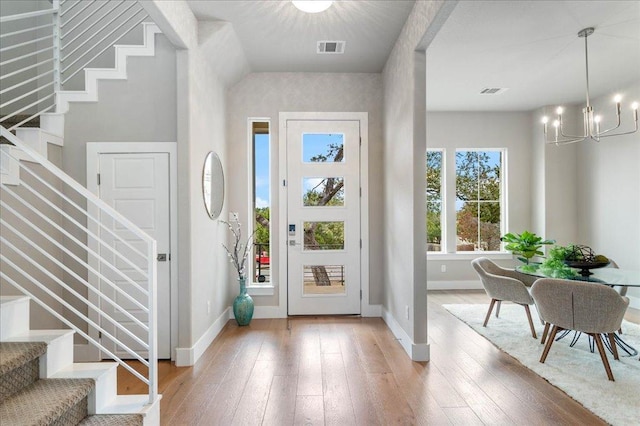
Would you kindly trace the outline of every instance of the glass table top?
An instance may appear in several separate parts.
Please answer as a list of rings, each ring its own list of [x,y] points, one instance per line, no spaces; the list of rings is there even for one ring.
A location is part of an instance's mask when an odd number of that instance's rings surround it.
[[[592,269],[592,275],[587,276],[577,275],[569,279],[579,281],[591,282],[612,285],[617,285],[631,287],[640,287],[640,271],[605,267],[606,268]],[[549,277],[538,270],[533,271],[528,269],[523,270],[523,265],[516,267],[517,271],[524,274],[540,277]]]

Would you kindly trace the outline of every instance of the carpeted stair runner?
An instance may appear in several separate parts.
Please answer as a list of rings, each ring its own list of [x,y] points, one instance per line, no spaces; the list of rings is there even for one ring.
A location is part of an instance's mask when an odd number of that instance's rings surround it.
[[[46,353],[47,345],[43,342],[0,342],[0,404],[12,395],[35,382],[39,379],[39,357]]]
[[[138,414],[116,415],[97,415],[87,416],[87,396],[94,387],[94,379],[39,379],[39,357],[47,352],[47,344],[43,342],[0,342],[0,426],[37,425],[48,425],[63,426],[80,424],[91,426],[142,426],[144,417]]]
[[[141,426],[143,423],[143,416],[138,414],[129,414],[127,415],[93,415],[86,418],[79,423],[80,426]]]
[[[3,425],[76,425],[87,415],[87,396],[94,386],[94,381],[90,379],[43,379],[30,385],[5,400],[0,406],[0,420]]]

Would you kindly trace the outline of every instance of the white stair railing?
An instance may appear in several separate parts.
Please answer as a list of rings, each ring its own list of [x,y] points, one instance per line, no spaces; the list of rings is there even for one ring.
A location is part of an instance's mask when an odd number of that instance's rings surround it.
[[[109,357],[116,361],[148,386],[150,403],[157,398],[157,265],[157,250],[155,241],[135,225],[21,141],[4,127],[0,126],[0,134],[11,142],[17,149],[0,149],[3,163],[12,162],[20,171],[18,185],[0,185],[0,279],[18,289]],[[128,363],[124,358],[137,360],[147,372],[141,372]]]
[[[99,58],[104,57],[105,52],[140,24],[148,19],[148,15],[138,1],[128,0],[53,0],[43,9],[0,17],[0,123],[12,131],[46,112],[55,111],[57,104],[56,94],[77,75]],[[43,2],[27,2],[35,7]]]

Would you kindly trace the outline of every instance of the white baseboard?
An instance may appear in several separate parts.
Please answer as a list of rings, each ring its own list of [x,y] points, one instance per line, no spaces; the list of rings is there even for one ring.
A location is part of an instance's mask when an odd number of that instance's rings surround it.
[[[478,280],[452,281],[431,281],[427,280],[427,290],[466,290],[483,289],[482,283]]]
[[[203,335],[198,340],[191,348],[176,348],[176,366],[191,366],[195,364],[224,327],[227,323],[230,316],[230,308],[226,308],[222,313]]]
[[[399,342],[405,351],[413,361],[429,361],[430,357],[430,349],[428,343],[420,344],[415,344],[389,311],[385,309],[382,309],[382,318]]]
[[[640,297],[632,296],[626,296],[629,298],[630,304],[629,302],[629,307],[635,308],[636,309],[640,309]]]

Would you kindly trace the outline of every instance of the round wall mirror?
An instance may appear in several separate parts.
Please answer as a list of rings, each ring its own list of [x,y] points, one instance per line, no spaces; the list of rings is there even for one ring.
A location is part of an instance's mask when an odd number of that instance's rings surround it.
[[[204,164],[203,173],[203,194],[204,202],[207,212],[211,219],[215,219],[219,217],[223,206],[224,198],[224,178],[222,165],[218,156],[212,151],[207,154]]]

